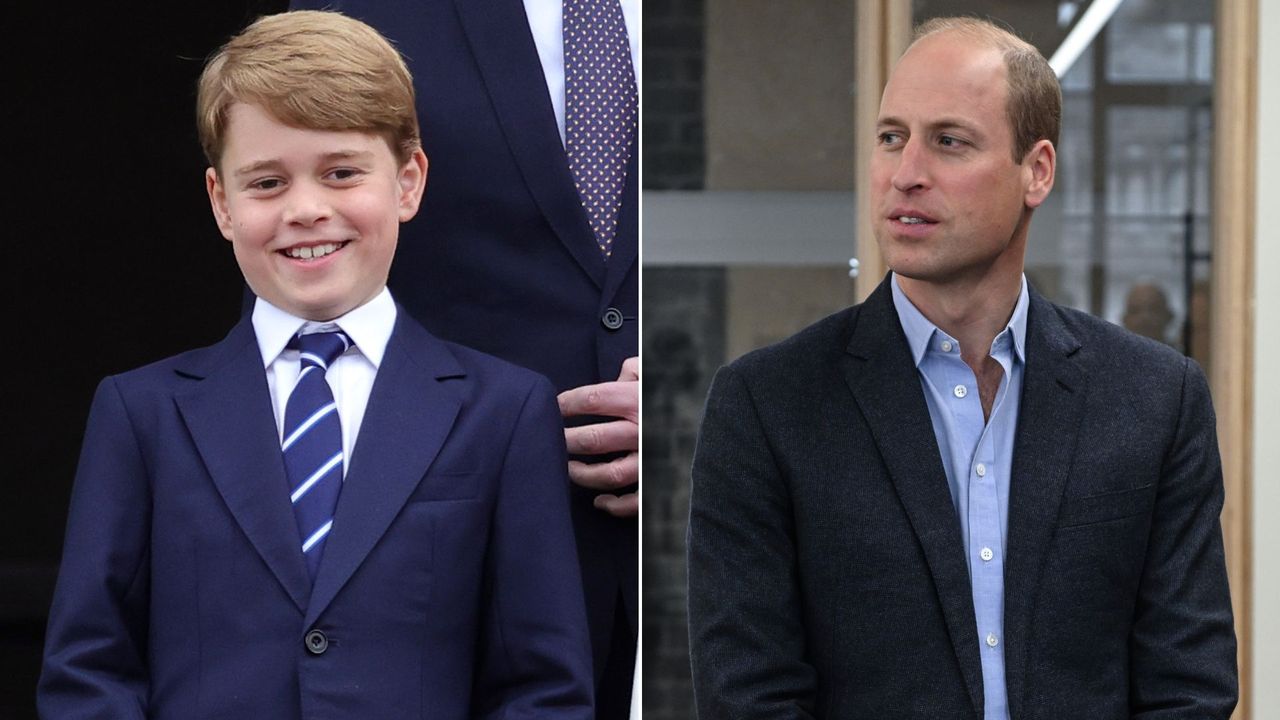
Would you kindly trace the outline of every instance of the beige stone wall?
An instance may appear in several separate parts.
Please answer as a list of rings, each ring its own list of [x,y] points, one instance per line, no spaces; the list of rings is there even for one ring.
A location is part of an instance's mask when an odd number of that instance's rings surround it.
[[[706,39],[705,116],[707,161],[706,188],[710,190],[849,190],[853,188],[854,0],[706,0]]]

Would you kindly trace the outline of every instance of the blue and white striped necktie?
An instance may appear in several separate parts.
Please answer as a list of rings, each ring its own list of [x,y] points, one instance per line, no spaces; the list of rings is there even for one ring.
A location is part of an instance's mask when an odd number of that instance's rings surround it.
[[[310,577],[314,582],[327,536],[331,530],[333,517],[343,480],[344,457],[341,424],[333,394],[325,377],[328,368],[351,344],[350,339],[340,331],[300,335],[289,342],[289,347],[300,350],[300,374],[286,404],[282,448],[292,504]]]

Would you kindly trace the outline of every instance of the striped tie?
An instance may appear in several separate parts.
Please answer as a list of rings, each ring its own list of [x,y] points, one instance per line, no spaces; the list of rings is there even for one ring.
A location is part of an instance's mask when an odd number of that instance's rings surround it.
[[[352,343],[344,333],[336,331],[301,335],[290,342],[289,347],[300,350],[300,372],[297,383],[287,401],[282,446],[287,477],[291,488],[291,500],[310,576],[314,582],[327,535],[330,530],[343,479],[344,455],[340,420],[333,394],[325,377],[328,368]]]
[[[619,0],[564,0],[562,8],[565,73],[566,150],[571,172],[600,250],[606,259],[611,255],[628,161],[631,155],[638,111],[638,96],[624,16]]]

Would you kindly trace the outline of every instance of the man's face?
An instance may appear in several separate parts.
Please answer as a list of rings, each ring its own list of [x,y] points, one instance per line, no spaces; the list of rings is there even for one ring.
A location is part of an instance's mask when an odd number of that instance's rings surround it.
[[[425,181],[426,159],[419,150],[406,164],[400,166],[385,139],[373,134],[302,129],[282,124],[257,105],[238,103],[230,108],[220,171],[207,170],[207,187],[218,227],[232,244],[236,259],[253,293],[295,316],[318,321],[332,320],[372,299],[384,287],[396,247],[399,225],[416,214]]]
[[[1044,140],[1019,164],[1013,161],[1013,136],[1006,114],[1006,69],[1001,53],[955,33],[943,32],[918,41],[901,59],[884,90],[878,121],[876,146],[871,155],[871,207],[874,232],[888,266],[900,275],[921,281],[941,284],[988,279],[992,273],[1021,272],[1026,233],[1024,210],[1040,205],[1052,184],[1052,147]],[[1040,155],[1048,146],[1047,184],[1042,181],[1046,168]]]

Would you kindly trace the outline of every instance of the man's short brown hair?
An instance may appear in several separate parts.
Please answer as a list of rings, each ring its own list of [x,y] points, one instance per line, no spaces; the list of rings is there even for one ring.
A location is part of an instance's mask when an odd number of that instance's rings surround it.
[[[1009,31],[987,20],[965,17],[944,17],[929,20],[916,27],[913,44],[930,35],[945,32],[956,32],[1002,52],[1006,67],[1008,91],[1006,111],[1014,141],[1013,154],[1015,163],[1021,163],[1029,150],[1041,139],[1047,139],[1057,148],[1061,122],[1062,94],[1056,75],[1042,54],[1033,46]]]
[[[207,160],[216,170],[224,147],[229,108],[237,102],[258,105],[283,124],[315,130],[368,132],[384,136],[400,163],[406,162],[420,144],[412,78],[402,58],[386,39],[370,26],[336,12],[298,11],[262,17],[226,43],[207,62],[198,84],[197,121],[200,141]]]

